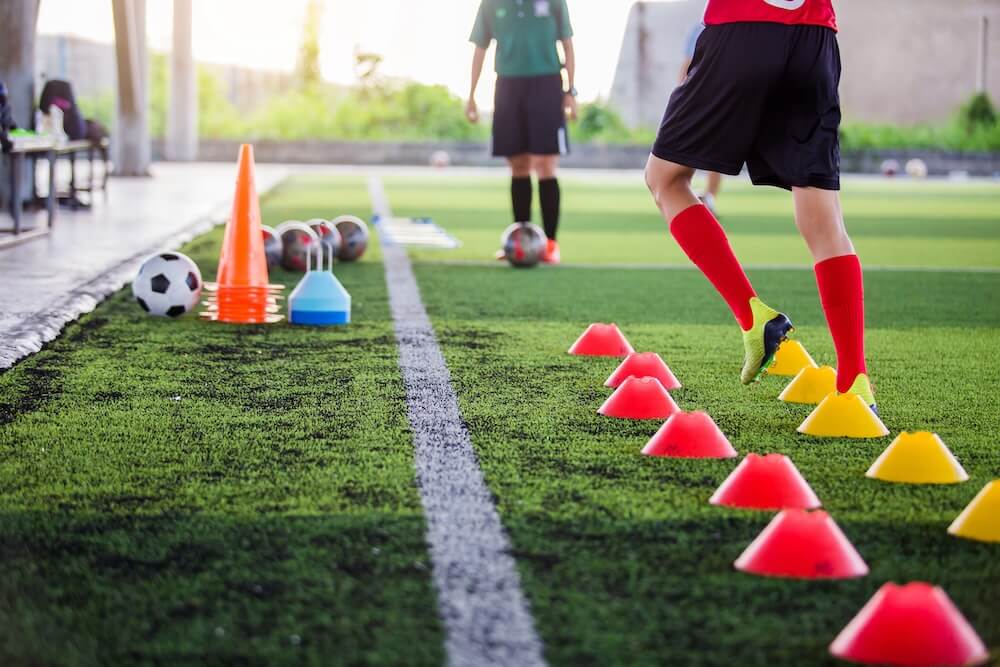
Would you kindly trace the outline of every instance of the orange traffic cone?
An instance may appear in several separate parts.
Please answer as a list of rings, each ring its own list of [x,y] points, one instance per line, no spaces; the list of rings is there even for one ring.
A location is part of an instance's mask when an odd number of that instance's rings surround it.
[[[204,286],[210,294],[206,302],[208,309],[201,315],[210,320],[232,323],[272,323],[282,320],[277,314],[276,293],[284,287],[269,285],[267,261],[262,233],[259,202],[255,186],[253,149],[251,145],[245,144],[240,148],[236,186],[232,215],[226,227],[217,273],[217,282]]]

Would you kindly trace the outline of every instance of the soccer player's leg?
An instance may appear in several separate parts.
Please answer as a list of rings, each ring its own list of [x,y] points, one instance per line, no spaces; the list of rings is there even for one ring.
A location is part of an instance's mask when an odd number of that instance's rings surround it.
[[[557,237],[561,211],[561,191],[557,175],[559,155],[537,155],[533,158],[534,170],[538,178],[539,192],[539,200],[544,230],[547,238],[547,246],[543,261],[548,264],[556,265],[562,261]]]
[[[761,302],[735,255],[720,223],[690,188],[695,168],[737,175],[755,141],[758,125],[767,101],[769,82],[780,76],[784,66],[784,47],[780,27],[761,24],[733,24],[708,27],[699,41],[687,80],[673,92],[646,168],[646,182],[676,241],[727,302],[743,333],[745,356],[740,380],[747,385],[761,376],[772,363],[779,346],[793,329],[788,317]],[[746,58],[747,52],[756,54],[754,58]]]
[[[691,188],[692,168],[665,161],[651,154],[647,164],[646,173],[647,184],[665,219],[669,220],[670,232],[686,254],[708,279],[727,303],[743,332],[744,350],[744,362],[740,379],[745,385],[754,382],[772,365],[779,346],[793,330],[791,322],[787,316],[769,307],[759,299],[746,274],[735,255],[723,228],[705,205],[700,203]]]
[[[517,78],[501,77],[497,79],[492,130],[492,153],[494,157],[506,158],[511,174],[510,193],[513,222],[530,222],[532,209],[533,189],[531,177],[532,163],[529,147],[529,137],[523,103],[527,93],[523,81]],[[499,260],[506,259],[502,248],[494,256]]]
[[[874,411],[876,404],[866,365],[864,337],[865,333],[865,310],[862,266],[843,223],[838,192],[816,188],[794,188],[796,223],[814,258],[816,278],[822,305],[837,354],[837,392],[859,394]]]
[[[531,92],[526,98],[528,145],[533,156],[533,168],[538,179],[539,199],[543,226],[547,239],[547,247],[543,261],[550,264],[558,264],[561,259],[557,238],[561,212],[561,190],[557,175],[559,157],[568,154],[569,147],[563,98],[562,79],[560,75],[532,77],[528,82]]]
[[[795,206],[795,222],[813,257],[819,293],[837,355],[837,391],[860,395],[874,411],[876,404],[865,360],[865,312],[862,268],[846,229],[840,205],[839,142],[840,107],[839,100],[840,57],[835,32],[816,26],[795,26],[795,48],[790,54],[785,76],[769,102],[769,112],[762,123],[760,139],[748,159],[749,174],[755,183],[776,185],[792,189]]]

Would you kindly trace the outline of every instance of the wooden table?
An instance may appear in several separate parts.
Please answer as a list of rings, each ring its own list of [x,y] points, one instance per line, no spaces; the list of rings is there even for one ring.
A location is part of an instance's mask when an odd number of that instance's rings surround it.
[[[48,171],[49,187],[45,202],[48,228],[51,229],[55,220],[56,202],[55,180],[56,148],[54,143],[35,140],[29,143],[19,144],[16,140],[12,151],[5,156],[9,168],[10,200],[10,212],[13,219],[13,229],[0,231],[12,231],[16,235],[21,234],[21,222],[23,203],[22,195],[24,167],[26,158],[33,158],[44,157],[48,162]],[[35,173],[32,169],[32,176],[34,182]]]

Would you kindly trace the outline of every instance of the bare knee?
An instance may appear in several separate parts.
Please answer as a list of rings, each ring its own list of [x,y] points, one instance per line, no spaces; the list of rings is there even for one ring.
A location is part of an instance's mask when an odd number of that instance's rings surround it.
[[[651,155],[647,163],[645,174],[646,184],[657,205],[664,214],[671,217],[688,206],[694,204],[698,201],[690,187],[694,170],[685,166],[663,160]]]
[[[511,169],[513,178],[523,178],[531,176],[532,168],[532,156],[528,154],[522,154],[508,158],[508,163]]]
[[[534,156],[533,161],[533,168],[535,173],[540,180],[545,180],[555,178],[557,174],[558,160],[558,156],[549,156]]]

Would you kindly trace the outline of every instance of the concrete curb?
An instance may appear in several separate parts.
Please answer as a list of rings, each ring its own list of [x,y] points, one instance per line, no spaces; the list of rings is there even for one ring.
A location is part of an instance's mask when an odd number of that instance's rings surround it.
[[[211,229],[224,221],[223,207],[222,205],[185,228],[166,237],[155,244],[119,263],[95,278],[49,304],[42,310],[30,315],[8,331],[0,346],[0,371],[8,369],[22,359],[41,350],[44,345],[58,337],[67,325],[93,310],[103,301],[129,283],[143,260],[156,252],[176,248]]]

